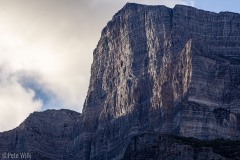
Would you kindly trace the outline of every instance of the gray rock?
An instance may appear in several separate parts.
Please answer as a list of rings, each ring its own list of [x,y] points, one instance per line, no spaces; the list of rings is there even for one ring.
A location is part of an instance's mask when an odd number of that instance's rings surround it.
[[[148,6],[129,3],[123,9],[118,12],[103,30],[101,38],[94,52],[94,60],[92,65],[90,85],[83,112],[83,123],[87,124],[89,132],[93,133],[91,142],[88,146],[90,151],[90,159],[121,159],[131,136],[147,130],[176,135],[206,139],[224,138],[229,139],[240,139],[240,32],[240,15],[235,13],[223,12],[219,14],[196,9],[192,7],[178,5],[171,9],[164,6]]]
[[[190,137],[206,140],[220,138],[236,140],[240,140],[240,14],[226,12],[216,13],[200,10],[190,7],[178,5],[171,9],[164,6],[150,6],[128,3],[113,18],[102,31],[101,38],[93,54],[94,59],[92,64],[90,84],[82,115],[69,111],[48,111],[41,113],[35,113],[31,116],[19,127],[11,131],[0,134],[0,152],[7,151],[19,152],[24,151],[30,151],[38,159],[104,159],[225,159],[230,158],[215,152],[211,146],[196,148],[190,144],[185,144],[166,134]]]
[[[174,160],[178,159],[189,160],[193,159],[198,160],[221,160],[228,159],[223,157],[223,156],[216,153],[215,152],[214,148],[204,146],[204,141],[196,141],[192,140],[191,143],[188,143],[187,139],[182,139],[177,137],[166,135],[161,135],[154,133],[143,133],[141,134],[136,136],[132,138],[124,154],[124,158],[122,159],[129,160],[144,160],[148,159],[163,160]]]
[[[62,159],[65,157],[70,145],[79,134],[80,132],[80,125],[81,121],[80,114],[76,112],[68,110],[48,110],[43,112],[35,112],[28,117],[19,127],[10,131],[1,133],[0,136],[0,152],[1,156],[5,153],[16,154],[20,154],[25,153],[29,153],[32,159]],[[7,158],[1,157],[2,160]]]

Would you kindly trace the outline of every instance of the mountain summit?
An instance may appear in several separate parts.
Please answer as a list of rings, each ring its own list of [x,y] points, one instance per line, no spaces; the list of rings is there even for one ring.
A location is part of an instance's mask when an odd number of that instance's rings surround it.
[[[90,84],[82,115],[70,122],[69,118],[63,117],[62,122],[67,120],[66,125],[74,126],[60,131],[66,132],[60,143],[55,143],[52,131],[45,135],[45,139],[32,139],[23,142],[22,137],[28,139],[28,132],[21,131],[21,126],[14,130],[0,134],[0,152],[19,152],[23,151],[36,153],[40,157],[51,159],[156,159],[222,159],[240,157],[239,151],[227,156],[209,142],[231,145],[235,144],[235,149],[240,146],[239,141],[212,141],[219,138],[234,140],[240,140],[240,14],[227,12],[215,13],[196,9],[192,7],[177,5],[172,9],[164,6],[151,6],[128,3],[118,12],[102,31],[101,37],[93,55]],[[42,133],[48,133],[49,128],[44,128],[31,132],[33,138]],[[33,121],[37,126],[57,124],[60,122],[52,121],[43,122],[39,121]],[[15,132],[22,134],[16,138],[10,138]],[[189,139],[181,137],[193,137],[198,139]],[[31,143],[37,143],[36,147],[32,147]],[[20,146],[26,146],[24,151]],[[65,126],[59,125],[58,129]],[[41,114],[48,116],[45,112]],[[61,151],[62,155],[57,154]]]

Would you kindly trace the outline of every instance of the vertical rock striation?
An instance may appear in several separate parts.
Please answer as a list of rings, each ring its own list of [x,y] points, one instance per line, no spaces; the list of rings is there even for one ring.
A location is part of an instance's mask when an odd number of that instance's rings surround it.
[[[153,131],[203,139],[227,138],[240,140],[240,18],[239,14],[227,12],[216,13],[200,10],[190,7],[179,5],[172,9],[162,6],[150,6],[128,3],[123,9],[118,12],[102,31],[102,35],[97,47],[94,51],[94,60],[92,65],[90,85],[83,112],[83,122],[88,132],[92,133],[88,141],[84,141],[88,147],[90,159],[121,159],[131,136],[144,131]]]
[[[164,6],[150,6],[128,3],[113,18],[102,31],[101,38],[93,54],[90,84],[82,115],[68,111],[47,111],[40,114],[34,114],[15,130],[0,134],[0,152],[7,151],[19,152],[27,150],[34,154],[36,159],[83,159],[87,160],[92,159],[187,159],[224,159],[240,157],[239,152],[234,150],[230,156],[216,152],[213,145],[197,147],[190,143],[186,144],[169,135],[175,135],[208,140],[219,138],[240,140],[240,14],[227,12],[215,13],[196,9],[192,7],[177,5],[172,9]],[[240,145],[238,140],[234,148],[238,149]],[[231,142],[228,149],[233,147]]]

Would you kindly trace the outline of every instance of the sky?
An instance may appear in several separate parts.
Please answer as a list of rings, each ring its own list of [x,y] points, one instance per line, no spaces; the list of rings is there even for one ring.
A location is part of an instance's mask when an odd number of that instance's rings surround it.
[[[90,76],[90,69],[92,61],[92,53],[100,37],[101,31],[114,14],[124,6],[128,2],[132,2],[153,5],[165,5],[172,8],[176,4],[181,4],[193,6],[198,8],[217,12],[222,11],[231,11],[240,13],[240,0],[234,0],[223,1],[215,0],[117,0],[20,0],[0,0],[0,132],[12,129],[18,126],[31,113],[35,111],[42,111],[48,109],[58,109],[65,108],[81,112],[87,92]]]

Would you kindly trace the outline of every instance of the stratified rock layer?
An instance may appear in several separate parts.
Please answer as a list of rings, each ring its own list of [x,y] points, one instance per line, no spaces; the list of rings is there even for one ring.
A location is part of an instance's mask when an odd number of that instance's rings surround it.
[[[122,159],[129,160],[147,160],[151,159],[158,160],[174,160],[179,159],[186,160],[190,159],[201,160],[219,160],[228,159],[223,157],[223,156],[216,153],[214,153],[214,148],[208,147],[207,147],[206,143],[204,147],[204,141],[199,141],[192,139],[194,140],[186,141],[189,139],[178,139],[178,137],[169,136],[165,135],[161,135],[154,133],[143,133],[141,134],[136,136],[132,138],[124,154],[124,158]],[[224,141],[222,141],[218,144],[225,145]],[[216,141],[210,141],[209,145],[215,142]],[[220,150],[220,152],[224,151],[225,150]],[[189,145],[188,142],[192,142]],[[228,156],[230,155],[226,155],[224,156]],[[236,156],[235,154],[235,158],[237,158]]]
[[[179,5],[172,9],[162,6],[150,6],[128,3],[113,18],[102,31],[102,36],[94,52],[90,84],[82,115],[61,111],[48,111],[41,114],[33,114],[21,126],[14,130],[0,134],[0,152],[8,150],[18,152],[27,150],[34,154],[38,159],[83,159],[87,160],[104,159],[191,159],[228,159],[235,158],[215,151],[211,145],[196,147],[190,143],[186,144],[166,134],[190,137],[206,140],[220,138],[236,140],[240,140],[240,14],[227,12],[215,13],[200,10],[190,7]],[[237,151],[232,154],[239,158]],[[230,143],[228,149],[232,147]]]
[[[205,139],[225,138],[230,139],[240,139],[240,14],[227,12],[215,13],[200,10],[190,7],[179,5],[172,9],[162,6],[148,6],[128,3],[123,9],[118,12],[103,30],[101,38],[94,52],[94,60],[92,65],[90,85],[83,113],[83,122],[86,127],[88,137],[83,143],[88,144],[87,153],[91,159],[119,159],[123,158],[126,146],[133,135],[146,131],[155,131],[162,133]]]
[[[69,149],[75,138],[79,135],[80,131],[80,114],[76,112],[68,110],[49,110],[42,112],[35,112],[28,117],[20,126],[13,130],[6,132],[0,133],[0,153],[1,159],[17,159],[15,158],[7,157],[3,157],[4,153],[9,154],[19,154],[19,160],[24,158],[20,158],[20,154],[25,153],[29,153],[31,159],[37,160],[41,159],[46,160],[51,159],[64,159]]]

